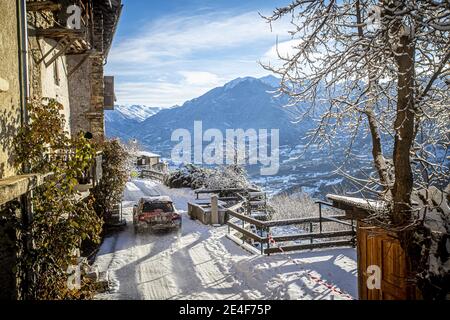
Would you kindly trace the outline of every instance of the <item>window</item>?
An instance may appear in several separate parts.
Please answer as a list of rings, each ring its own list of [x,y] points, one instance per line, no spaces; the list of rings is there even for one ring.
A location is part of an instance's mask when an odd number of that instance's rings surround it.
[[[143,208],[143,212],[151,212],[159,209],[163,211],[164,212],[173,212],[174,210],[174,209],[171,203],[150,203],[146,202],[148,203],[144,203]]]

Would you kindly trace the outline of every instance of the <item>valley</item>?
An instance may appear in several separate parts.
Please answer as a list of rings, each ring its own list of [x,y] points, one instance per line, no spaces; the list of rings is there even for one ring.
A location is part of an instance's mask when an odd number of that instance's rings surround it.
[[[310,119],[299,122],[302,107],[308,106],[285,107],[287,100],[283,97],[277,97],[275,93],[279,80],[271,75],[259,79],[248,77],[235,79],[221,87],[216,88],[197,98],[186,102],[182,105],[164,109],[144,106],[119,106],[114,110],[105,112],[106,130],[108,137],[116,137],[126,142],[135,138],[142,148],[160,154],[172,168],[178,167],[171,159],[171,152],[177,141],[171,141],[173,131],[180,129],[184,129],[194,136],[194,122],[201,121],[203,130],[217,129],[225,135],[226,129],[256,129],[279,130],[279,169],[277,174],[263,177],[260,173],[260,165],[246,165],[250,180],[259,185],[269,194],[305,192],[316,198],[324,198],[327,193],[357,190],[354,186],[336,172],[341,167],[353,175],[358,176],[364,175],[361,170],[369,174],[372,170],[370,150],[372,144],[361,135],[352,151],[352,155],[349,159],[346,154],[347,150],[348,136],[343,135],[334,141],[333,147],[316,144],[308,144],[307,134],[313,127],[314,122]]]

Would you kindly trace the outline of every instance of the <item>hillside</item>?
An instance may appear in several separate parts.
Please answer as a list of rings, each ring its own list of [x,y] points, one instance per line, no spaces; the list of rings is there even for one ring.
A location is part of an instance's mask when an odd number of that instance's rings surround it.
[[[283,107],[287,102],[284,97],[274,97],[274,91],[279,80],[271,76],[258,79],[252,77],[238,78],[222,86],[211,90],[202,96],[186,102],[181,106],[165,109],[160,111],[139,123],[137,117],[129,117],[120,110],[116,110],[118,114],[108,118],[106,123],[108,136],[114,135],[125,139],[136,138],[144,145],[167,156],[173,144],[170,140],[172,132],[177,129],[182,128],[193,131],[194,121],[202,120],[204,129],[215,128],[223,132],[227,129],[280,129],[280,144],[295,145],[306,128],[294,123],[300,113],[294,107],[288,108]]]

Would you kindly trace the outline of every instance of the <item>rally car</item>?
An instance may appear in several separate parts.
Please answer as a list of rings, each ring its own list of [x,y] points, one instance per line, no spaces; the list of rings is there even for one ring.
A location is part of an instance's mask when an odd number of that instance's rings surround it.
[[[176,210],[170,197],[166,196],[157,196],[155,197],[147,197],[141,198],[137,205],[134,206],[133,213],[133,220],[135,232],[138,233],[144,230],[167,229],[181,229],[182,217]]]

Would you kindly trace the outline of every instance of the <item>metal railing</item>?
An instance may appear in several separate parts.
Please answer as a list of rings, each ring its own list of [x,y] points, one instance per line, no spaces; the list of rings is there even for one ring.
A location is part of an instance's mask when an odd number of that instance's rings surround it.
[[[103,154],[101,151],[97,151],[93,158],[90,166],[84,170],[84,172],[77,178],[79,185],[89,185],[96,186],[102,178],[103,174]],[[76,152],[72,150],[60,150],[50,153],[47,157],[48,161],[58,161],[62,163],[66,166],[68,166],[72,158],[76,156]]]

